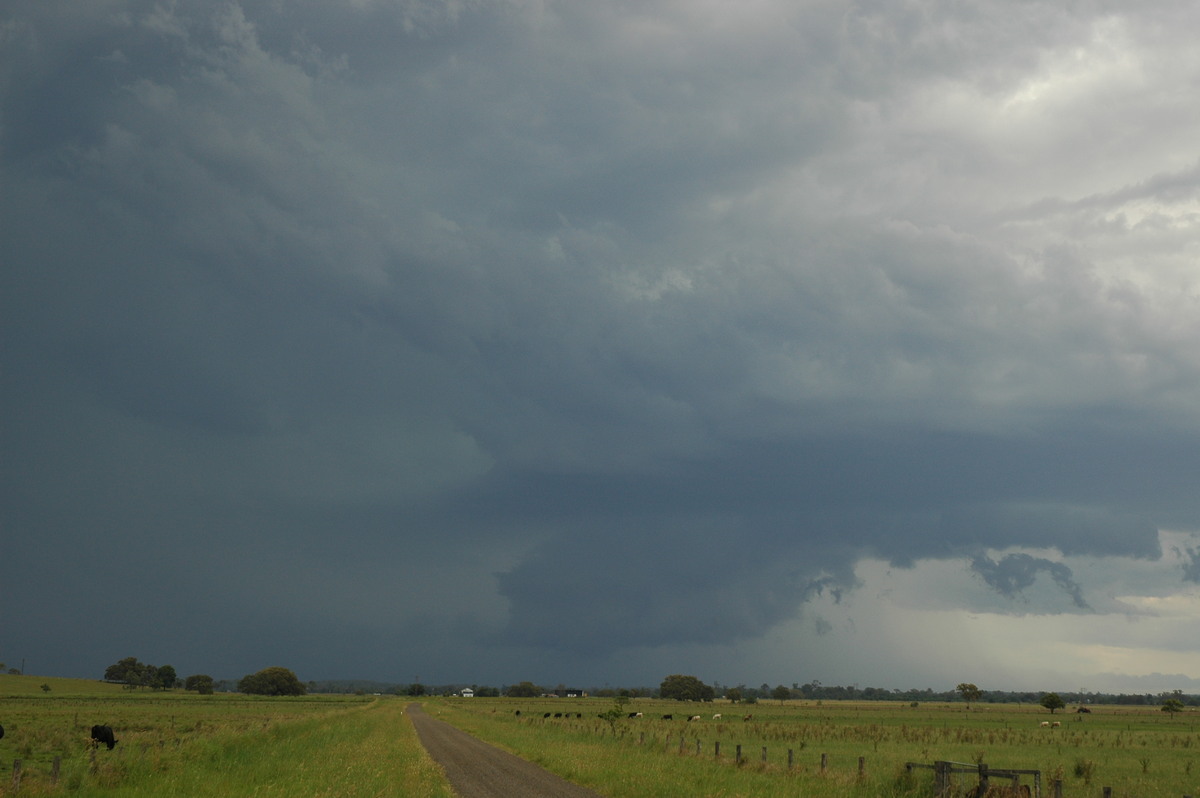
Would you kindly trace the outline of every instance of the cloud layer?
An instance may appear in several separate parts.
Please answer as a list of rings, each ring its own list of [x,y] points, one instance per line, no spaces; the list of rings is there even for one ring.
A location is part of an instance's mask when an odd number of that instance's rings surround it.
[[[1195,617],[1200,389],[1198,82],[1200,63],[1187,33],[1200,21],[1192,5],[808,2],[587,4],[570,2],[109,2],[65,15],[40,2],[18,2],[0,15],[0,227],[5,553],[0,569],[9,658],[88,676],[126,655],[228,677],[282,662],[303,676],[655,683],[667,672],[694,672],[708,680],[939,686],[973,676],[919,660],[913,638],[868,635],[888,573],[929,572],[918,604],[1016,636],[1011,618],[1038,617],[1046,630],[1084,618],[1178,618],[1128,649],[1153,653]],[[1185,671],[1099,654],[1072,659],[1068,671],[996,670],[997,688],[1038,688],[1025,682],[1165,673],[1173,688]],[[1117,599],[1104,595],[1114,576],[1151,566],[1158,577]],[[903,671],[851,668],[831,651],[908,664]]]

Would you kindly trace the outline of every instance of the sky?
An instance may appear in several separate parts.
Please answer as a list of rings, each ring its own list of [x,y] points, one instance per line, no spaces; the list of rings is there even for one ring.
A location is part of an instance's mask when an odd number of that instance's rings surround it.
[[[10,0],[0,15],[0,662],[37,674],[96,678],[122,657],[226,679],[281,665],[307,680],[350,678],[433,683],[654,686],[672,672],[730,685],[809,683],[947,690],[966,680],[989,690],[1200,691],[1200,55],[1195,2],[936,0],[96,0],[86,3]]]

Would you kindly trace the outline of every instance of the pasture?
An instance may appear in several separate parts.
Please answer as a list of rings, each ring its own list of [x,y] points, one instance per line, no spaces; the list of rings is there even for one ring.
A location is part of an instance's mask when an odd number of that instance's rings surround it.
[[[426,702],[426,711],[597,791],[612,796],[873,796],[931,796],[933,773],[925,769],[906,773],[905,763],[947,760],[969,764],[986,763],[992,769],[1041,770],[1043,795],[1051,796],[1053,779],[1061,779],[1063,797],[1102,796],[1107,786],[1113,796],[1200,796],[1200,714],[1190,711],[1171,715],[1152,707],[1093,707],[1090,715],[1061,710],[1053,715],[1037,705],[910,704],[881,702],[762,702],[756,705],[694,704],[637,699],[625,705],[621,717],[612,725],[596,716],[614,704],[608,699],[474,699]],[[958,792],[974,784],[974,777],[956,776]],[[742,765],[734,764],[737,745],[742,747]],[[1042,721],[1059,721],[1059,727],[1041,727]],[[626,715],[637,710],[645,717],[630,720]]]
[[[177,692],[130,691],[100,682],[0,675],[0,722],[6,733],[0,740],[0,796],[239,796],[451,796],[439,769],[429,760],[403,714],[403,699],[332,696],[268,698],[226,694],[207,696]],[[119,741],[114,751],[89,746],[89,732],[92,724],[111,724]],[[14,761],[21,766],[14,780]]]

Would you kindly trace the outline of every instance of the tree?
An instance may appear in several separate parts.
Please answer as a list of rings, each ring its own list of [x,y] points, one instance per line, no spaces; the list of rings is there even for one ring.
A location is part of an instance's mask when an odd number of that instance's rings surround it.
[[[733,703],[737,703],[741,701],[743,697],[742,690],[737,687],[727,689],[726,694],[726,698]]]
[[[982,697],[982,692],[974,683],[959,683],[955,689],[967,703],[969,708],[970,702],[977,701]]]
[[[214,682],[213,677],[205,674],[196,674],[187,677],[184,683],[185,690],[194,691],[202,695],[212,695],[214,691]]]
[[[696,676],[674,674],[666,677],[660,686],[660,696],[665,699],[696,701],[712,701],[715,695],[713,688],[700,681]]]
[[[782,703],[791,697],[790,689],[782,685],[778,685],[772,692],[772,697]]]
[[[238,691],[247,694],[274,696],[301,696],[306,694],[306,688],[291,670],[281,667],[270,667],[244,677],[239,682]]]
[[[106,669],[104,676],[105,681],[122,683],[131,688],[145,686],[157,686],[158,670],[155,666],[142,663],[134,657],[126,657]]]
[[[1164,701],[1161,707],[1161,711],[1167,712],[1172,714],[1183,710],[1184,706],[1181,700],[1174,698],[1169,698]]]
[[[528,681],[522,681],[520,684],[509,686],[505,692],[506,697],[521,698],[532,698],[539,697],[543,692],[541,688]]]
[[[1043,695],[1039,703],[1053,714],[1055,710],[1063,708],[1066,704],[1063,700],[1057,693],[1051,692]]]
[[[157,668],[153,682],[153,686],[159,689],[171,689],[175,687],[177,682],[177,674],[173,666],[165,665]]]

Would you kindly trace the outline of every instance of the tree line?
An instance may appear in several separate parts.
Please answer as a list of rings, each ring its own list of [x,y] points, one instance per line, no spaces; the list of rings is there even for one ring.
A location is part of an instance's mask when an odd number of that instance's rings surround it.
[[[772,686],[764,682],[760,686],[707,684],[693,675],[671,674],[656,686],[584,688],[586,695],[616,698],[655,698],[700,701],[719,699],[750,704],[766,700],[831,700],[993,703],[1042,704],[1047,695],[1053,695],[1067,704],[1160,706],[1169,701],[1173,707],[1200,706],[1200,695],[1188,695],[1179,690],[1150,693],[1128,693],[1017,691],[985,690],[965,681],[952,690],[936,691],[930,688],[908,690],[822,684],[819,680]],[[550,688],[529,681],[497,686],[459,683],[430,685],[419,682],[395,683],[364,680],[334,680],[302,682],[287,668],[268,668],[237,680],[216,680],[202,673],[180,680],[171,665],[155,667],[128,656],[106,669],[104,679],[134,688],[167,689],[182,688],[210,695],[214,691],[269,695],[303,695],[307,693],[375,693],[417,697],[427,695],[456,695],[469,686],[477,697],[533,698],[550,695],[566,696],[568,691],[562,683]]]
[[[156,666],[140,662],[136,657],[127,657],[106,668],[103,681],[124,684],[128,689],[146,688],[158,690],[183,689],[205,695],[212,695],[218,686],[228,688],[228,682],[217,683],[212,676],[205,674],[194,674],[181,680],[172,665]],[[298,696],[306,694],[307,688],[290,669],[280,667],[269,667],[243,677],[237,684],[237,692],[255,695],[282,696]]]

